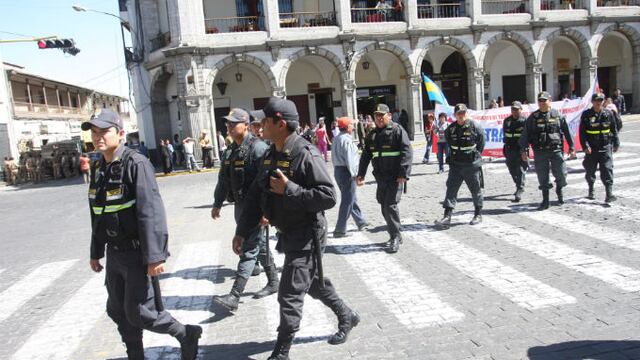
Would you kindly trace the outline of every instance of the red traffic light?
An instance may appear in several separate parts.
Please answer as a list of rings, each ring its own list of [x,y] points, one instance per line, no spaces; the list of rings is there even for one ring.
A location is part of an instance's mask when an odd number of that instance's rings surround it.
[[[37,42],[39,49],[46,49],[47,47],[47,45],[45,41],[44,40],[40,40]]]
[[[41,49],[52,49],[56,48],[63,49],[73,48],[75,45],[73,39],[56,39],[54,40],[39,40],[38,43],[38,47]]]

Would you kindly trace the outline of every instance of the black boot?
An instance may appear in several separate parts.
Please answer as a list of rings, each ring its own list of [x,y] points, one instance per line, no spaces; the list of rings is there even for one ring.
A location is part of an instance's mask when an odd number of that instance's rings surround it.
[[[560,186],[556,187],[556,192],[559,206],[560,205],[564,204],[564,203],[562,187],[558,187]]]
[[[229,294],[222,296],[214,297],[214,301],[219,304],[231,311],[237,310],[240,296],[243,292],[247,282],[247,279],[237,276],[235,280],[231,290]]]
[[[606,195],[605,199],[605,203],[609,203],[613,202],[617,200],[617,198],[612,192],[612,185],[611,187],[610,185],[605,187]]]
[[[128,342],[125,343],[126,347],[127,356],[128,360],[145,360],[144,356],[144,352],[143,343],[141,339],[140,341]]]
[[[181,349],[181,360],[194,360],[197,358],[198,350],[198,343],[202,333],[202,327],[195,325],[185,325],[186,334],[184,338],[180,341]]]
[[[358,325],[360,321],[360,318],[358,314],[342,303],[340,305],[332,309],[337,316],[339,321],[338,327],[338,331],[328,339],[328,343],[332,345],[338,345],[346,342],[348,335],[352,329]]]
[[[521,201],[523,192],[524,192],[523,189],[519,188],[514,194],[514,198],[513,202],[515,202],[517,203]]]
[[[252,272],[251,276],[258,276],[262,271],[261,267],[258,261],[256,261],[256,263]]]
[[[543,199],[538,208],[538,210],[545,210],[549,208],[549,189],[543,189],[542,191]]]
[[[481,213],[482,207],[476,207],[474,212],[474,216],[470,222],[470,225],[474,225],[478,224],[482,222],[482,217]]]
[[[278,338],[273,351],[268,360],[289,360],[289,353],[292,343],[293,339],[293,335],[281,336],[279,333]]]
[[[279,287],[279,282],[276,267],[273,263],[273,260],[270,260],[271,265],[265,267],[265,272],[267,276],[268,282],[266,286],[262,289],[254,294],[253,299],[259,299],[268,296],[277,292]]]
[[[594,185],[593,183],[588,183],[588,192],[587,199],[594,200],[595,200]]]
[[[402,242],[401,239],[400,235],[394,235],[387,243],[387,247],[386,251],[389,253],[397,253],[399,250],[400,243]]]
[[[435,225],[439,226],[444,229],[448,229],[450,226],[451,221],[452,209],[450,208],[445,208],[443,218],[435,221]]]

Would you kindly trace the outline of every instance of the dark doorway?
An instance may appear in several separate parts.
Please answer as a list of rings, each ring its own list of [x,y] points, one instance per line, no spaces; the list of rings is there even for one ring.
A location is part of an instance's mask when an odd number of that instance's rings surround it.
[[[457,51],[450,55],[444,62],[442,66],[440,75],[442,84],[441,88],[449,104],[454,104],[461,103],[468,104],[467,68],[464,57]]]
[[[502,76],[503,95],[504,103],[506,104],[510,104],[514,101],[522,101],[527,99],[526,92],[526,75],[512,75],[510,76]]]
[[[573,71],[574,77],[574,83],[573,94],[574,94],[578,97],[579,97],[583,96],[581,86],[582,88],[581,79],[581,69],[577,68]]]
[[[422,97],[423,110],[433,110],[435,107],[435,103],[429,99],[426,89],[423,82],[421,87]],[[428,61],[426,60],[422,62],[421,70],[421,74],[424,74],[433,80],[433,65]]]
[[[365,87],[357,89],[357,106],[358,114],[369,115],[373,116],[373,112],[375,109],[377,104],[382,103],[388,105],[391,111],[395,108],[396,100],[396,89],[394,85],[383,85],[385,86],[373,87]]]
[[[295,103],[299,117],[299,122],[300,126],[309,125],[311,124],[310,120],[309,111],[309,104],[308,95],[303,95],[287,96],[287,99]]]
[[[559,89],[559,94],[557,94],[557,100],[562,100],[565,96],[570,99],[571,92],[571,88],[570,75],[566,74],[568,75],[559,75],[558,77]]]
[[[230,107],[221,107],[219,108],[215,108],[214,111],[215,120],[216,126],[216,130],[221,132],[225,138],[227,135],[227,130],[224,117],[228,115],[230,111]]]
[[[325,124],[330,124],[334,120],[333,101],[331,88],[327,91],[316,92],[315,96],[316,118],[325,117]],[[315,123],[318,119],[313,119]]]
[[[607,96],[612,96],[613,90],[616,86],[615,72],[615,67],[598,67],[597,72],[597,77],[599,86],[601,91]]]

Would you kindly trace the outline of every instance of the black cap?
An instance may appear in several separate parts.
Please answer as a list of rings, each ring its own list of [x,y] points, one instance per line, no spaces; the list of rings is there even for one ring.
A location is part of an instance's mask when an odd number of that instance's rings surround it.
[[[537,99],[540,100],[545,100],[543,101],[549,100],[551,99],[551,95],[546,91],[542,91],[538,94]]]
[[[253,110],[255,111],[251,111],[250,114],[253,119],[251,123],[259,123],[266,117],[264,111],[262,110]]]
[[[81,129],[85,131],[90,130],[93,125],[101,129],[106,129],[112,127],[116,127],[119,129],[123,129],[124,127],[123,121],[117,113],[110,109],[101,109],[101,111],[93,115],[89,121],[81,124]]]
[[[385,114],[390,112],[389,107],[385,104],[380,103],[380,104],[377,105],[374,111],[374,113],[383,113]]]
[[[603,93],[594,93],[592,96],[591,100],[594,101],[604,101],[605,99],[605,97]]]
[[[293,122],[298,123],[299,117],[295,103],[289,100],[276,97],[271,97],[267,104],[263,110],[265,117],[269,117],[273,118],[276,117],[281,118],[288,123]]]
[[[239,108],[234,108],[232,109],[231,109],[228,115],[223,118],[227,120],[227,121],[235,123],[249,123],[250,121],[250,116],[248,112],[243,109]]]
[[[467,112],[467,106],[465,104],[461,103],[457,104],[456,104],[454,108],[454,113],[465,112]]]
[[[512,101],[511,108],[514,109],[518,109],[522,110],[522,105],[520,101],[514,101],[513,103]]]

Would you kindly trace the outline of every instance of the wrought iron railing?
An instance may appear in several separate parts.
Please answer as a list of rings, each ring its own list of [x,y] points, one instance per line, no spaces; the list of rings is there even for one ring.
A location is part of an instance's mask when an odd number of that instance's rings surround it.
[[[582,0],[541,0],[541,10],[569,10],[582,9],[586,9]]]
[[[229,17],[209,18],[205,19],[205,31],[207,34],[241,32],[258,31],[265,30],[264,25],[264,17],[252,16],[247,16],[243,17]]]
[[[526,13],[527,11],[527,1],[517,0],[482,0],[482,14],[503,14]]]
[[[454,3],[452,4],[440,4],[418,5],[418,18],[422,19],[443,18],[447,18],[466,17],[464,3]]]
[[[284,13],[280,13],[280,28],[316,27],[323,26],[337,26],[336,18],[336,14],[333,10],[328,12],[302,12]]]
[[[404,21],[403,15],[402,11],[397,11],[392,8],[386,8],[382,9],[374,8],[351,8],[352,23],[370,23],[385,22]]]
[[[640,6],[640,0],[598,0],[597,2],[597,6],[600,7],[611,7],[630,6]]]

